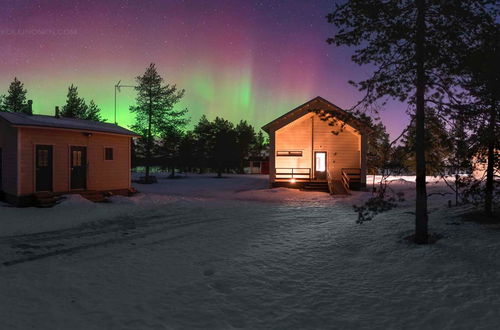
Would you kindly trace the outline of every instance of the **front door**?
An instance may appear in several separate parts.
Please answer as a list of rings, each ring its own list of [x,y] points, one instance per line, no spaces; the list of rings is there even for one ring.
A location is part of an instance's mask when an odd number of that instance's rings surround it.
[[[36,192],[47,191],[52,191],[53,187],[52,185],[53,179],[53,147],[49,145],[37,145],[36,148],[35,164],[36,172],[35,176],[36,186]]]
[[[82,189],[86,189],[87,176],[87,172],[86,147],[71,147],[71,189],[74,190]]]
[[[318,180],[326,180],[326,152],[315,152],[315,179]]]

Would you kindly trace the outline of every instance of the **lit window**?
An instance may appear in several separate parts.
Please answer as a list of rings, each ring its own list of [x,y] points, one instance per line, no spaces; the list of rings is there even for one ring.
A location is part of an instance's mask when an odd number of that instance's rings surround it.
[[[302,157],[302,151],[277,151],[277,156],[286,156],[291,157],[289,156],[296,157]]]
[[[105,148],[105,160],[113,160],[113,148]]]

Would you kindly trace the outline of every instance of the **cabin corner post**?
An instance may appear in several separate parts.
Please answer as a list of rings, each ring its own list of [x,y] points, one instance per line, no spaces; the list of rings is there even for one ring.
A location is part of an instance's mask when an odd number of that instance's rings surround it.
[[[361,149],[360,170],[360,184],[361,188],[366,188],[367,167],[367,135],[364,131],[361,135]]]
[[[16,196],[20,196],[21,195],[22,187],[22,170],[21,168],[22,164],[21,159],[22,161],[22,145],[21,128],[16,128],[16,139],[17,137],[16,144],[16,158],[15,156],[16,162]]]
[[[275,181],[276,177],[276,161],[275,159],[276,155],[275,136],[275,131],[276,130],[272,129],[269,132],[269,180],[269,184],[272,188],[272,186]]]

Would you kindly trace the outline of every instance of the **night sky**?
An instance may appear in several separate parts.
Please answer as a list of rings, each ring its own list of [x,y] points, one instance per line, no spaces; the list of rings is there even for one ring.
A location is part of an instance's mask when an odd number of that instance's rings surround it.
[[[121,1],[71,1],[1,0],[0,23],[0,94],[5,94],[11,80],[16,76],[25,84],[36,113],[52,114],[55,105],[64,105],[68,86],[72,83],[79,87],[80,94],[88,101],[92,98],[103,109],[104,117],[113,122],[114,85],[119,79],[124,84],[134,84],[134,78],[145,71],[150,62],[154,62],[165,80],[187,90],[185,97],[179,107],[188,107],[193,124],[204,113],[211,119],[218,115],[235,122],[244,119],[259,127],[296,106],[319,95],[344,108],[352,106],[362,95],[346,81],[360,79],[370,74],[370,68],[357,66],[350,61],[351,49],[328,45],[324,40],[333,34],[334,27],[327,23],[325,17],[332,9],[334,1],[319,0],[311,1],[185,0]],[[391,103],[381,115],[392,136],[397,135],[407,122],[405,111],[407,106]],[[134,102],[134,90],[125,88],[118,96],[118,124],[128,126],[134,121],[127,108]]]

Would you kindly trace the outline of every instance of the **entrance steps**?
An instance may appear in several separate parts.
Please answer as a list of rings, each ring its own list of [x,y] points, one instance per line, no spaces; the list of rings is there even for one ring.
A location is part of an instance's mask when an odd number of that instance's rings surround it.
[[[50,192],[39,192],[34,194],[33,195],[33,199],[34,205],[38,207],[45,208],[52,207],[59,203],[62,199],[60,195]]]
[[[106,198],[106,197],[105,193],[98,191],[87,191],[79,193],[81,196],[90,201],[97,203],[102,203],[110,201]]]
[[[329,190],[328,184],[325,180],[324,182],[320,181],[317,182],[313,181],[309,181],[311,182],[306,182],[302,188],[302,190],[307,191],[312,191],[327,192],[328,194]]]
[[[349,193],[345,188],[344,186],[340,180],[334,180],[333,183],[333,195],[347,196]]]

